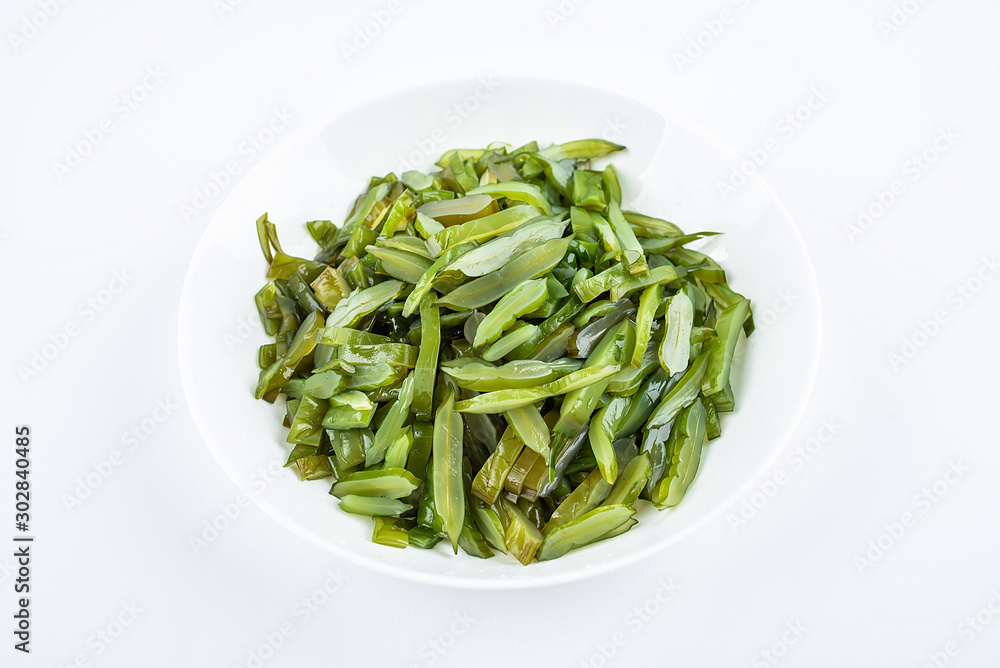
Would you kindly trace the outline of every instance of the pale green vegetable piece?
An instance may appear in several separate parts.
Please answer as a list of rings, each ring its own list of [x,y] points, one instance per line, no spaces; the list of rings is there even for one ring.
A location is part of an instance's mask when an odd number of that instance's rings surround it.
[[[381,470],[363,471],[355,472],[344,479],[335,483],[331,491],[334,496],[341,498],[347,495],[374,496],[380,496],[397,499],[407,496],[419,485],[419,480],[408,471],[402,468],[386,468]]]
[[[326,327],[353,327],[362,317],[371,313],[386,303],[395,299],[403,289],[404,283],[400,281],[393,280],[380,283],[372,287],[356,291],[346,298],[340,301],[326,319]]]
[[[490,362],[499,360],[533,337],[537,333],[539,328],[535,325],[528,324],[514,330],[500,338],[483,353],[483,359]]]
[[[350,513],[371,516],[398,516],[412,508],[412,506],[397,499],[392,499],[384,497],[373,497],[348,494],[340,498],[340,509]]]
[[[537,207],[547,215],[553,213],[546,198],[538,187],[528,183],[518,182],[504,182],[500,183],[482,185],[467,192],[468,197],[480,194],[489,195],[493,197],[505,197],[511,200],[523,202]]]
[[[561,238],[569,222],[564,218],[542,218],[535,222],[528,223],[502,236],[487,242],[478,247],[467,252],[449,264],[444,271],[459,271],[470,277],[478,277],[498,270],[523,253],[548,241]]]
[[[636,513],[633,507],[626,505],[610,505],[596,508],[569,523],[559,526],[547,534],[537,556],[539,561],[549,560],[561,556],[573,548],[591,543],[626,523]]]
[[[538,279],[523,282],[508,294],[501,298],[479,326],[473,344],[474,348],[480,349],[494,342],[520,317],[534,311],[544,303],[548,295],[546,281]]]
[[[694,312],[693,304],[686,293],[682,291],[674,295],[670,300],[667,307],[665,318],[665,333],[659,349],[660,363],[667,372],[671,374],[681,372],[689,366],[690,343]]]
[[[442,401],[435,416],[433,444],[434,503],[436,511],[443,520],[443,530],[451,542],[456,554],[465,516],[465,499],[463,485],[462,460],[463,444],[461,414],[454,412],[454,395],[449,392]]]
[[[504,416],[516,435],[525,445],[544,457],[548,457],[551,436],[547,425],[539,412],[534,406],[529,405],[504,411]]]

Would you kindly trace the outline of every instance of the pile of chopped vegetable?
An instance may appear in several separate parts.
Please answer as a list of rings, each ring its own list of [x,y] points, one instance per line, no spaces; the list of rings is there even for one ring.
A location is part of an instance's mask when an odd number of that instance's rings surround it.
[[[534,142],[516,149],[503,144],[445,152],[432,175],[413,171],[372,179],[343,225],[311,220],[306,227],[321,249],[312,261],[285,254],[266,213],[256,222],[270,280],[254,298],[265,330],[276,342],[259,347],[256,397],[271,402],[285,395],[288,460],[302,479],[332,478],[341,510],[374,518],[374,542],[395,547],[432,548],[443,539],[479,558],[507,552],[523,563],[557,558],[571,549],[624,533],[637,523],[635,507],[642,498],[660,510],[678,505],[695,478],[705,443],[720,436],[719,414],[735,409],[729,375],[738,338],[754,330],[749,301],[729,288],[724,271],[711,257],[684,246],[713,232],[686,234],[670,222],[622,209],[622,190],[613,165],[600,170],[591,163],[624,147],[594,138],[541,148]]]

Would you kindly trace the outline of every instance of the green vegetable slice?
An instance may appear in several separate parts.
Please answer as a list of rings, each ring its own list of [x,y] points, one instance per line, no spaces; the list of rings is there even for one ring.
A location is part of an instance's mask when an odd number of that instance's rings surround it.
[[[404,469],[396,468],[387,468],[379,470],[355,472],[334,484],[331,493],[339,498],[349,495],[370,496],[380,496],[396,499],[407,497],[419,484],[419,480],[409,472]]]
[[[537,556],[539,561],[546,561],[563,555],[571,549],[591,543],[622,526],[632,518],[636,511],[630,505],[610,505],[596,508],[576,519],[553,529],[546,536]]]
[[[574,391],[599,382],[618,371],[618,366],[593,366],[570,373],[557,380],[534,387],[502,390],[482,394],[467,400],[460,401],[455,404],[455,411],[473,413],[499,413],[535,403],[540,400]]]
[[[412,506],[397,499],[355,495],[348,494],[340,498],[340,509],[353,514],[372,516],[398,516],[411,509]]]
[[[473,358],[461,358],[442,364],[442,370],[456,381],[461,387],[476,391],[482,392],[538,386],[556,380],[583,367],[582,361],[565,358],[551,362],[543,362],[532,360],[515,360],[501,366],[496,366],[477,361]]]
[[[457,553],[459,535],[461,534],[465,517],[465,504],[462,480],[462,420],[460,414],[454,412],[454,401],[453,394],[448,392],[435,416],[433,440],[434,482],[434,501],[436,510],[442,519],[443,524],[442,529],[452,543],[453,550]]]

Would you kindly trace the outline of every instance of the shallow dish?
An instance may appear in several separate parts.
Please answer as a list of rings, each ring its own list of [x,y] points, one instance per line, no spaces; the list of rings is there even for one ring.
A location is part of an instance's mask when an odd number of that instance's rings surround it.
[[[724,511],[753,484],[784,448],[801,415],[814,380],[820,349],[820,307],[814,272],[791,217],[758,177],[725,196],[720,188],[738,161],[735,154],[699,127],[625,95],[580,84],[530,79],[479,79],[430,85],[372,101],[298,134],[248,173],[221,206],[192,257],[179,308],[178,353],[183,385],[190,409],[208,447],[233,480],[280,522],[337,555],[373,569],[427,583],[477,588],[531,587],[570,581],[609,571],[644,558],[682,539]],[[707,230],[725,232],[699,247],[724,263],[732,287],[753,300],[757,329],[738,353],[733,379],[738,410],[722,416],[723,436],[706,446],[699,475],[679,507],[661,513],[643,503],[637,527],[623,535],[526,568],[502,554],[488,560],[453,554],[442,543],[435,550],[395,549],[371,543],[371,520],[339,511],[326,482],[302,482],[288,469],[260,491],[261,470],[275,470],[287,457],[280,400],[274,407],[254,399],[257,347],[267,341],[256,315],[252,297],[265,280],[266,265],[258,246],[253,221],[267,210],[288,253],[311,257],[316,248],[303,223],[318,218],[340,222],[371,176],[413,168],[427,171],[441,152],[453,147],[480,147],[497,140],[517,146],[527,141],[559,142],[598,136],[626,145],[628,150],[614,156],[628,208],[671,220],[687,232]]]

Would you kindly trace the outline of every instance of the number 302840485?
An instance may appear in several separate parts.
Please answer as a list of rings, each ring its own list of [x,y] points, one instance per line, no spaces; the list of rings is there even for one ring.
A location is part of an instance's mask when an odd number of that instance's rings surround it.
[[[26,426],[20,426],[15,429],[16,434],[15,443],[16,458],[15,507],[16,511],[15,518],[16,528],[21,531],[27,531],[30,518],[30,428]]]

